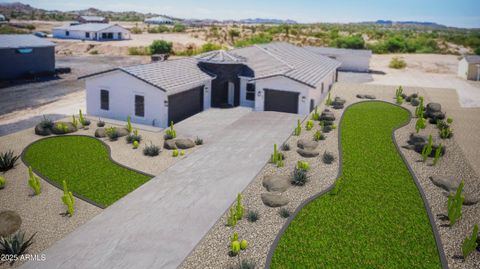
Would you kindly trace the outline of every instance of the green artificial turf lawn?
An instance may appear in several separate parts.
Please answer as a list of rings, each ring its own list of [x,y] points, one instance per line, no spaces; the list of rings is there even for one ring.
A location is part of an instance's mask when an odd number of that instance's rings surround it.
[[[272,268],[441,268],[435,240],[421,196],[412,177],[393,143],[391,136],[394,129],[409,121],[409,112],[396,106],[381,102],[362,102],[348,108],[341,123],[341,140],[343,164],[340,192],[336,195],[329,193],[320,196],[303,208],[291,223],[280,240],[272,259]]]
[[[151,177],[139,173],[120,166],[112,162],[109,158],[109,153],[106,145],[94,138],[83,136],[59,136],[37,141],[28,148],[24,156],[27,163],[38,172],[61,185],[63,180],[66,180],[69,190],[76,194],[83,196],[103,206],[108,206],[148,181]]]

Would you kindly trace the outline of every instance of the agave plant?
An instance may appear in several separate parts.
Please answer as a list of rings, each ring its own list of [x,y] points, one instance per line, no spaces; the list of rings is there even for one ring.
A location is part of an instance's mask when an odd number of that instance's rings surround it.
[[[14,167],[16,162],[19,158],[19,156],[15,156],[13,151],[11,149],[10,151],[1,153],[0,156],[0,170],[1,172],[5,172],[13,168]]]
[[[26,253],[27,249],[33,244],[33,239],[36,234],[35,232],[28,240],[25,240],[25,233],[20,231],[9,237],[0,237],[0,253],[8,255],[16,255],[18,256],[23,254]],[[11,260],[10,265],[12,265],[15,261],[15,260]]]

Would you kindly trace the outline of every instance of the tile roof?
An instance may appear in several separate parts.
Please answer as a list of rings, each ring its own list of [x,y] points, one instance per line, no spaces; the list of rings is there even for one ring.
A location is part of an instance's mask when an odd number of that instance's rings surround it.
[[[88,31],[95,32],[99,31],[115,26],[122,27],[116,24],[98,23],[84,23],[86,24],[70,25],[66,25],[58,27],[54,27],[53,29],[65,30],[72,31]]]
[[[42,47],[46,47],[55,46],[55,43],[53,43],[47,40],[28,34],[24,35],[18,34],[14,34],[12,35],[0,35],[0,48],[23,48]]]
[[[101,21],[105,20],[105,17],[99,16],[81,16],[79,17],[87,21]]]
[[[217,51],[212,51],[208,52],[198,55],[195,57],[198,61],[202,62],[211,63],[232,64],[236,64],[243,63],[247,60],[243,57],[235,54],[229,51],[221,50],[215,50]]]
[[[305,46],[306,49],[319,54],[324,55],[339,55],[352,54],[369,56],[373,55],[371,50],[359,49],[353,49],[337,48],[327,47],[309,46]]]
[[[467,62],[473,64],[480,64],[480,55],[467,55],[464,57]]]
[[[154,62],[154,63],[118,68],[150,84],[166,91],[170,94],[174,94],[181,90],[181,86],[188,84],[198,83],[200,81],[210,80],[215,77],[202,71],[198,66],[198,61],[194,58],[183,58],[173,60]]]

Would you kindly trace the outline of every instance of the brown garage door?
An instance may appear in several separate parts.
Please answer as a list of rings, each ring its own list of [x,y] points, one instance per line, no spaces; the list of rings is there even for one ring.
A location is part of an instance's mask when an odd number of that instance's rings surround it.
[[[203,111],[203,86],[202,86],[169,96],[168,99],[169,107],[168,112],[169,124],[172,120],[175,124],[199,112]]]
[[[264,108],[265,111],[272,111],[292,113],[298,113],[298,103],[299,93],[295,92],[282,91],[267,89],[265,89],[265,93]]]

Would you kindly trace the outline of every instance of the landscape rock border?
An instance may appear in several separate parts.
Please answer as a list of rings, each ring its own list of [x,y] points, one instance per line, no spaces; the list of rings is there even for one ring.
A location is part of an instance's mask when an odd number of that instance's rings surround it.
[[[410,110],[402,106],[381,100],[367,100],[349,104],[344,110],[345,112],[351,106],[362,103],[371,102],[382,102],[397,106],[405,110],[409,113],[410,117],[408,121],[392,131],[391,137],[398,153],[407,167],[414,180],[416,186],[421,196],[425,209],[427,213],[432,231],[434,235],[438,253],[439,255],[441,265],[443,269],[449,269],[448,264],[439,232],[435,225],[435,220],[427,199],[418,179],[407,160],[400,150],[401,148],[397,142],[395,136],[395,131],[404,127],[411,123],[413,116]],[[265,268],[270,268],[274,252],[281,238],[290,224],[297,215],[304,207],[317,198],[325,194],[326,194],[334,188],[336,183],[341,176],[343,169],[341,143],[341,130],[340,126],[345,114],[343,112],[339,122],[338,131],[338,135],[339,167],[337,176],[333,184],[332,184],[324,190],[303,201],[295,210],[281,228],[272,244],[268,253]]]
[[[59,137],[85,137],[96,140],[103,144],[107,150],[108,155],[111,162],[119,166],[132,171],[151,177],[151,181],[155,176],[139,170],[129,167],[118,162],[113,159],[110,146],[103,141],[95,137],[87,135],[56,135],[54,136],[50,136],[39,139],[32,142],[27,145],[23,150],[21,154],[21,159],[24,164],[28,167],[31,165],[25,160],[25,155],[28,149],[34,144],[40,141],[48,139],[53,139]],[[40,173],[39,171],[32,167],[33,172],[40,177],[53,186],[63,191],[63,186]],[[108,208],[105,206],[97,203],[75,192],[71,192],[74,196],[84,201],[102,209]]]

